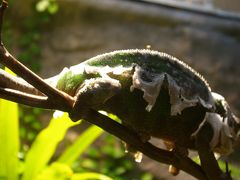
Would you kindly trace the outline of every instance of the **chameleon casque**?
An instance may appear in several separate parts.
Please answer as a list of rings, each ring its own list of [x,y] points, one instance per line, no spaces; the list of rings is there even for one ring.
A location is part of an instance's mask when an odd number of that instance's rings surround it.
[[[124,125],[138,133],[143,141],[147,141],[152,137],[160,138],[165,141],[168,148],[187,154],[187,149],[198,149],[197,141],[205,141],[210,149],[215,152],[226,155],[232,152],[234,144],[239,140],[240,124],[239,119],[233,114],[224,98],[219,94],[212,92],[206,80],[198,73],[186,64],[179,60],[167,54],[149,50],[120,50],[100,55],[83,62],[78,65],[66,68],[58,75],[46,80],[48,82],[57,88],[75,97],[76,101],[74,111],[70,113],[71,120],[79,120],[86,109],[91,108],[98,110],[102,110],[117,115],[121,120]]]
[[[240,120],[232,113],[229,106],[223,97],[216,93],[212,92],[206,80],[198,73],[186,64],[176,58],[164,53],[150,50],[139,50],[121,50],[112,52],[97,56],[69,68],[64,68],[60,74],[45,80],[46,82],[60,90],[72,96],[76,99],[74,106],[73,111],[69,113],[71,119],[75,121],[81,119],[89,108],[96,110],[102,110],[117,115],[125,126],[137,133],[143,142],[149,141],[151,137],[155,137],[164,140],[168,149],[187,156],[187,149],[193,149],[198,151],[203,168],[209,179],[219,179],[222,177],[212,177],[211,168],[218,168],[217,163],[207,164],[207,159],[211,159],[215,162],[214,152],[224,155],[230,154],[233,150],[234,144],[239,141]],[[36,94],[39,93],[29,86],[29,89]],[[132,151],[135,151],[131,147],[127,147]],[[178,172],[172,172],[174,175]]]

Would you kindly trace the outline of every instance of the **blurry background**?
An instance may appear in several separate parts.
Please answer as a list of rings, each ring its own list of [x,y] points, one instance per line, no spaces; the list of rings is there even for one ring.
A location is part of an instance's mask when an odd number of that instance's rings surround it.
[[[113,50],[143,48],[150,44],[151,49],[168,53],[184,61],[202,74],[208,81],[213,91],[220,93],[226,98],[236,115],[240,116],[240,35],[240,2],[233,0],[224,1],[216,0],[177,0],[173,1],[155,0],[138,1],[114,0],[61,0],[57,1],[51,0],[42,0],[37,2],[30,0],[20,1],[12,0],[12,5],[7,15],[10,20],[6,24],[5,38],[8,45],[21,60],[44,78],[52,76],[60,72],[64,67],[74,65],[94,56]],[[141,179],[145,180],[156,179],[194,179],[182,172],[177,178],[169,175],[166,166],[144,157],[142,164],[136,164],[131,157],[125,156],[123,147],[111,136],[104,134],[95,144],[95,146],[87,150],[86,157],[75,163],[74,170],[79,171],[92,170],[106,174],[115,179]],[[45,126],[51,115],[38,109],[32,110],[23,106],[20,135],[23,143],[21,148],[23,153],[26,152],[39,131]],[[79,129],[71,129],[64,143],[59,146],[56,156],[61,153],[61,148],[67,144],[73,142],[79,133]],[[235,166],[239,165],[240,150],[234,154],[230,160]],[[40,123],[37,119],[41,119]]]

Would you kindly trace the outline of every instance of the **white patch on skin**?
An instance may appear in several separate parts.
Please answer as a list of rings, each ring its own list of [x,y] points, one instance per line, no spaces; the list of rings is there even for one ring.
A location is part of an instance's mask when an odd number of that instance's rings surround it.
[[[225,99],[222,95],[218,94],[219,93],[212,92],[211,94],[214,99],[220,102],[221,102],[222,106],[223,104],[224,109],[229,109],[227,108],[228,106],[228,105]]]
[[[233,144],[236,137],[232,128],[228,126],[227,121],[227,119],[224,119],[219,115],[215,113],[206,113],[205,120],[204,118],[204,123],[207,122],[212,126],[213,130],[213,137],[210,143],[210,147],[213,151],[222,155],[226,155],[230,154],[233,150]],[[192,135],[193,136],[197,135],[198,131],[199,132],[203,125],[203,123],[201,123],[201,124],[199,127]]]
[[[90,66],[86,64],[82,63],[81,64],[74,66],[70,67],[70,71],[71,70],[73,74],[82,74],[84,72],[88,74],[100,74],[103,78],[106,77],[110,77],[106,74],[111,73],[115,75],[119,75],[127,71],[131,71],[132,67],[123,67],[122,65],[114,67],[106,66]]]
[[[194,98],[191,100],[186,99],[181,93],[181,89],[180,88],[171,77],[171,76],[168,75],[167,77],[169,85],[168,87],[169,91],[170,98],[171,110],[171,115],[174,115],[181,114],[181,111],[189,107],[196,106],[198,102],[198,99],[196,98]]]
[[[134,91],[134,88],[142,90],[144,93],[143,97],[146,101],[148,104],[146,108],[147,111],[150,112],[155,104],[165,77],[167,78],[169,94],[170,96],[171,111],[171,115],[174,116],[181,113],[184,109],[190,107],[195,106],[198,104],[196,103],[201,103],[204,107],[208,108],[212,108],[212,104],[204,101],[199,96],[195,96],[190,99],[185,97],[184,96],[184,89],[182,89],[177,85],[175,81],[170,75],[166,74],[163,73],[159,75],[153,74],[151,81],[146,81],[141,78],[142,75],[145,70],[139,66],[135,66],[135,71],[132,78],[132,86],[130,87],[130,91]]]
[[[123,67],[122,65],[114,67],[104,66],[105,67],[98,66],[100,67],[94,66],[89,66],[85,65],[84,70],[87,74],[99,74],[104,78],[111,78],[107,75],[110,73],[114,74],[115,75],[119,75],[127,71],[131,71],[132,67]]]
[[[113,70],[113,74],[117,75],[121,75],[123,73],[127,71],[131,71],[132,69],[132,67],[123,67],[122,65],[120,66],[114,67]]]
[[[44,80],[44,81],[54,87],[56,87],[59,79],[61,77],[70,70],[68,69],[70,68],[65,67],[59,74],[50,78]]]
[[[199,132],[205,123],[206,121],[206,115],[204,119],[200,124],[199,123],[198,129],[191,134],[191,137],[195,137]]]
[[[230,154],[233,150],[233,138],[234,140],[233,130],[227,125],[227,121],[225,118],[225,120],[219,115],[215,113],[207,113],[206,118],[208,123],[209,122],[213,128],[214,132],[214,135],[210,143],[210,146],[213,151],[223,155],[223,154],[226,155]]]
[[[198,99],[201,105],[206,108],[209,109],[213,109],[213,103],[214,105],[213,100],[213,99],[210,93],[209,94],[210,99],[209,102],[205,102],[203,99],[199,98]]]
[[[213,97],[213,98],[218,100],[225,101],[224,97],[217,93],[213,92],[211,93]]]
[[[72,66],[69,68],[72,73],[72,74],[76,75],[74,74],[83,74],[85,65],[82,63],[81,63],[78,65]]]
[[[143,70],[140,66],[136,66],[135,69],[135,71],[132,78],[133,79],[133,83],[131,87],[130,86],[130,91],[133,91],[134,89],[134,88],[142,90],[144,93],[143,97],[148,103],[147,107],[146,108],[147,111],[150,112],[152,108],[155,104],[156,100],[158,96],[162,85],[164,80],[164,74],[160,75],[162,76],[157,76],[152,79],[152,82],[147,82],[141,79],[141,75],[143,71]]]

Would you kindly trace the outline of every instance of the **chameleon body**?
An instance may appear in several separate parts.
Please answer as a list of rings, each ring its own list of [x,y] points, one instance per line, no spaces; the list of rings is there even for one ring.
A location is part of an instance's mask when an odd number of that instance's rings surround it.
[[[69,68],[64,68],[60,74],[45,80],[50,85],[72,96],[74,103],[69,113],[71,119],[74,121],[88,117],[90,112],[102,110],[116,115],[121,119],[121,123],[128,128],[137,133],[140,139],[144,142],[148,141],[151,137],[155,137],[164,141],[167,149],[172,151],[180,157],[188,155],[188,149],[192,149],[197,150],[201,162],[201,166],[208,179],[218,180],[221,179],[231,179],[229,171],[223,174],[219,167],[213,152],[216,152],[222,155],[227,155],[233,151],[233,146],[239,142],[240,128],[240,120],[232,113],[230,108],[225,99],[219,94],[212,92],[208,84],[204,78],[186,64],[179,60],[167,54],[149,50],[123,50],[112,52],[97,56]],[[3,88],[16,90],[46,98],[40,91],[29,84],[21,78],[13,77],[4,71],[0,71],[0,83]],[[141,161],[141,153],[134,150],[134,147],[128,146],[128,150],[135,153],[136,161]],[[178,174],[179,169],[170,165],[168,171],[174,175]],[[27,106],[30,101],[25,101]]]
[[[138,133],[143,141],[147,141],[152,137],[156,137],[172,143],[175,146],[187,148],[195,148],[195,144],[194,137],[205,123],[211,124],[210,139],[214,139],[212,149],[217,149],[219,139],[216,139],[216,134],[220,134],[221,126],[217,132],[214,131],[214,124],[224,124],[222,120],[227,116],[222,113],[216,118],[216,102],[220,102],[215,99],[208,84],[205,79],[194,70],[181,61],[167,54],[149,50],[121,50],[97,56],[70,68],[66,68],[58,75],[48,80],[57,88],[75,97],[76,98],[75,109],[70,115],[71,118],[76,120],[81,118],[81,116],[87,108],[92,108],[96,110],[103,110],[116,115],[121,119],[124,125]],[[225,139],[230,143],[229,133],[231,138],[235,138],[239,127],[238,123],[235,118],[230,118],[232,127]],[[224,145],[220,145],[219,152],[228,153],[232,151],[232,146],[222,151]],[[206,113],[213,113],[213,115],[206,116]],[[228,116],[234,117],[231,112]],[[213,122],[207,119],[214,119]]]

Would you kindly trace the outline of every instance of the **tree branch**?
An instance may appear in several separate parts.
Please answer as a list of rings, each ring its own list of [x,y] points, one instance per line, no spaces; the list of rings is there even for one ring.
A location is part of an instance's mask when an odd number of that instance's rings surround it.
[[[206,180],[208,179],[205,174],[201,167],[190,159],[191,158],[176,155],[172,152],[157,148],[155,146],[148,142],[145,143],[141,141],[141,138],[134,132],[130,130],[124,126],[116,122],[110,118],[97,112],[97,111],[90,109],[82,118],[89,122],[100,127],[109,133],[114,135],[141,152],[152,159],[153,159],[159,162],[167,164],[171,164],[180,169],[197,178],[197,179]]]

